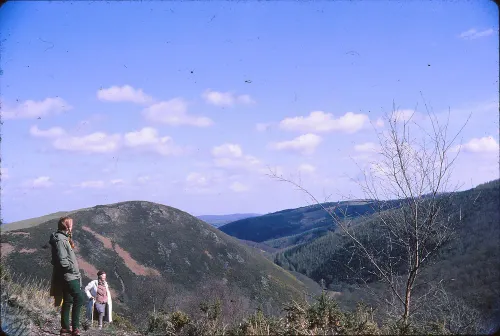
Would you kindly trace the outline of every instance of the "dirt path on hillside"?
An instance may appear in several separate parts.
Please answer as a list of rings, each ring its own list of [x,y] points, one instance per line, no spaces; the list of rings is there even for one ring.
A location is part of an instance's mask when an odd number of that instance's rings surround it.
[[[113,329],[105,324],[102,330],[97,329],[96,324],[97,321],[94,322],[94,327],[84,331],[83,326],[81,326],[81,336],[118,336],[116,335],[124,336],[137,336],[141,335],[140,333],[128,332],[120,330],[118,331]],[[60,324],[59,315],[51,320],[46,322],[41,326],[35,326],[31,331],[30,335],[37,336],[44,336],[55,335],[59,336]]]

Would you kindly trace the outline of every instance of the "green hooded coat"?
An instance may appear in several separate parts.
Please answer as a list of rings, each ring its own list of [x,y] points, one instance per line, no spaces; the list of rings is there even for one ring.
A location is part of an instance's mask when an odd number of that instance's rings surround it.
[[[49,242],[51,246],[52,256],[51,262],[53,266],[52,278],[51,282],[50,295],[56,297],[56,305],[58,305],[58,299],[61,299],[63,295],[62,288],[63,281],[70,281],[79,279],[81,284],[81,274],[76,256],[69,242],[69,238],[67,233],[63,231],[57,231],[50,236]]]

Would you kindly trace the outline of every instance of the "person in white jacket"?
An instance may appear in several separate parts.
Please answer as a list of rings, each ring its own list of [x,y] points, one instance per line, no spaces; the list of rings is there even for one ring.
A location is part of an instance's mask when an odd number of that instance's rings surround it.
[[[112,300],[108,285],[106,281],[106,273],[102,271],[97,272],[98,279],[90,282],[85,288],[85,292],[88,298],[87,307],[87,318],[93,321],[94,307],[95,307],[99,315],[99,329],[101,329],[103,324],[103,320],[106,316],[107,323],[112,322]]]

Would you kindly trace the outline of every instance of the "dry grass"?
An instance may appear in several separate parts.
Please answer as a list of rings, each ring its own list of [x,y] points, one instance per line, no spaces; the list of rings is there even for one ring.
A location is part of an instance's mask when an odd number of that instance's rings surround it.
[[[158,312],[150,315],[148,332],[154,335],[291,335],[329,335],[350,334],[354,335],[365,334],[376,335],[382,333],[379,327],[373,320],[373,315],[370,309],[360,305],[354,312],[344,312],[339,309],[336,302],[324,293],[311,305],[293,301],[284,307],[285,314],[281,317],[267,316],[260,310],[240,321],[234,321],[230,324],[225,323],[221,311],[221,303],[218,299],[213,302],[200,304],[201,315],[193,317],[179,311],[172,313],[164,313]]]
[[[40,279],[25,277],[12,272],[2,264],[0,264],[1,294],[1,331],[10,336],[27,336],[36,335],[40,336],[57,335],[60,327],[60,312],[59,308],[54,306],[53,298],[49,294],[50,287],[48,283]],[[86,318],[82,306],[81,323],[81,327],[86,330],[85,332],[87,336],[108,335],[138,335],[133,326],[129,321],[114,313],[114,323],[105,325],[106,329],[100,330],[90,328],[90,323]]]
[[[48,320],[52,320],[58,313],[56,308],[53,304],[53,300],[49,295],[49,286],[46,282],[39,279],[22,276],[11,272],[2,264],[0,269],[1,273],[1,305],[2,329],[10,335],[19,335],[32,334],[33,328],[42,327]]]

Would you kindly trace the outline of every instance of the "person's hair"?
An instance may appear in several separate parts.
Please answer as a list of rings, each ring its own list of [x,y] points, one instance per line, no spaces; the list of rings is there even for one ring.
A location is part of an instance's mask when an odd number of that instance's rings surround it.
[[[71,217],[67,216],[63,216],[65,217],[61,217],[58,222],[58,230],[67,231],[68,231],[67,221],[71,219]],[[73,241],[72,238],[72,234],[73,233],[69,232],[69,240],[70,246],[74,249],[75,246]]]
[[[67,225],[67,221],[72,218],[68,217],[70,216],[63,216],[65,217],[61,217],[58,222],[58,230],[66,231],[68,229]]]
[[[103,274],[106,274],[106,272],[102,271],[98,271],[97,274],[98,278],[99,277]]]

